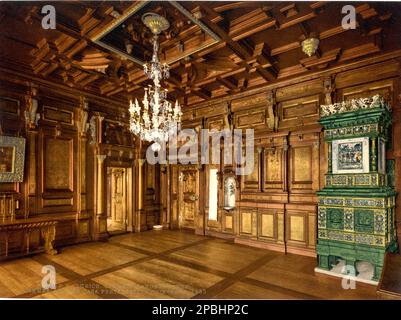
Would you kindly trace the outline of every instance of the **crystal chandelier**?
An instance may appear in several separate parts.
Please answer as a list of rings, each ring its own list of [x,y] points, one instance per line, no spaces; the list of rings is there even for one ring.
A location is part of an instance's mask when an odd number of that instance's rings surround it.
[[[176,128],[177,124],[181,122],[181,108],[176,100],[174,107],[167,99],[167,89],[161,89],[161,80],[169,78],[169,67],[166,63],[162,64],[159,59],[158,55],[159,47],[158,39],[160,32],[165,31],[169,26],[169,22],[163,17],[154,13],[147,13],[142,16],[143,23],[150,29],[153,34],[153,53],[151,63],[144,63],[144,73],[154,83],[146,88],[142,102],[142,109],[137,99],[135,99],[135,103],[130,100],[130,129],[134,134],[139,135],[140,139],[150,142],[153,141],[152,150],[159,151],[162,143],[167,141],[170,133]]]

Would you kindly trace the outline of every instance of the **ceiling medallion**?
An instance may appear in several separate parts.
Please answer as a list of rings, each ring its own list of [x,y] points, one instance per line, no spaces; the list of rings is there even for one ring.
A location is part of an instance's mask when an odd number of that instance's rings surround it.
[[[151,31],[154,35],[157,35],[164,31],[168,29],[170,25],[168,21],[163,17],[157,14],[153,13],[145,13],[142,17],[142,21]]]
[[[311,37],[306,39],[301,42],[302,50],[302,51],[310,57],[315,54],[316,50],[317,51],[319,43],[319,39]]]
[[[159,48],[158,35],[169,27],[168,21],[163,17],[154,13],[147,13],[142,16],[143,23],[150,29],[153,34],[153,54],[150,62],[143,65],[145,75],[154,83],[143,90],[145,90],[141,108],[136,98],[134,103],[130,100],[130,130],[135,134],[139,136],[141,140],[152,142],[152,151],[159,151],[161,148],[161,144],[168,141],[169,133],[177,127],[177,124],[181,122],[181,108],[177,100],[173,108],[172,103],[167,100],[167,90],[161,87],[161,80],[169,78],[169,67],[166,63],[161,64],[158,54]]]

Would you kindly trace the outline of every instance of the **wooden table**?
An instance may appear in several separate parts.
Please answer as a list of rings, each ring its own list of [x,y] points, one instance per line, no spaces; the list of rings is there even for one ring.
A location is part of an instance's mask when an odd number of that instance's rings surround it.
[[[41,252],[45,252],[52,255],[57,254],[57,250],[53,247],[55,239],[57,221],[49,218],[28,218],[26,219],[17,219],[0,221],[0,260]]]

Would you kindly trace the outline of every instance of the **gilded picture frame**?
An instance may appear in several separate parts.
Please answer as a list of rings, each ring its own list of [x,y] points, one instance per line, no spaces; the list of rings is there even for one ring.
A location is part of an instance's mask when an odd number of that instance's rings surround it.
[[[25,144],[26,142],[25,138],[17,137],[4,136],[0,136],[0,183],[21,182],[23,181],[24,171],[25,149]]]

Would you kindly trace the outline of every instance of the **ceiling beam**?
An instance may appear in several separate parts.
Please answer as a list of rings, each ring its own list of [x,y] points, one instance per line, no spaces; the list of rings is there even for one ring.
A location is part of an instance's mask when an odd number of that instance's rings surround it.
[[[233,90],[237,89],[237,85],[232,82],[228,77],[226,78],[217,77],[216,80],[221,84],[227,88],[231,90]]]
[[[240,65],[245,67],[251,73],[251,68],[245,61],[252,58],[252,54],[238,43],[231,38],[228,33],[216,24],[212,22],[204,15],[202,18],[202,22],[204,23],[224,41],[226,42],[228,47],[241,59]],[[259,65],[255,68],[261,76],[267,81],[275,80],[275,72],[269,71]],[[212,9],[208,8],[205,4],[201,3],[200,6],[206,11],[213,11]]]
[[[205,90],[206,89],[202,89],[198,88],[200,89],[191,89],[190,92],[195,95],[196,95],[201,98],[205,100],[209,100],[211,97],[211,93]]]
[[[229,3],[222,2],[218,3],[213,9],[216,13],[219,13],[231,10],[239,9],[244,8],[262,8],[265,10],[269,10],[273,8],[273,5],[268,5],[262,2],[242,1],[238,1]]]

